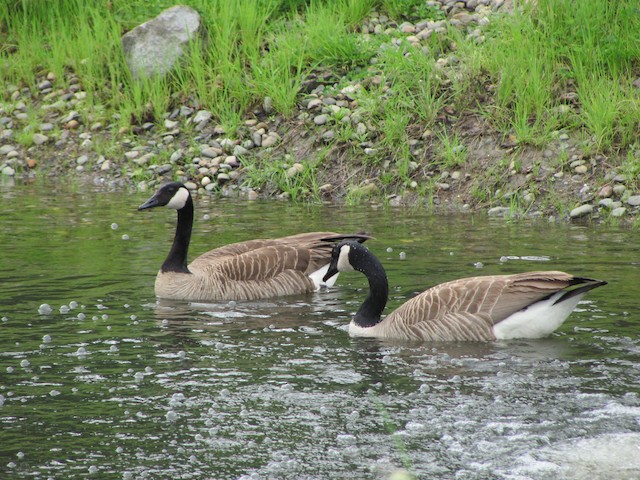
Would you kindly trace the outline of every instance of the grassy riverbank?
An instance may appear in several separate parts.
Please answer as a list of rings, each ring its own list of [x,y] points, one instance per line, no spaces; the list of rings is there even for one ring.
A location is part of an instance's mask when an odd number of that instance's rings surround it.
[[[312,3],[290,0],[184,1],[202,14],[207,42],[193,44],[184,62],[168,77],[137,81],[130,77],[119,46],[122,34],[173,4],[165,0],[92,2],[68,0],[26,2],[11,0],[0,5],[0,83],[10,86],[0,93],[1,143],[16,146],[10,159],[1,158],[17,175],[71,171],[91,172],[127,183],[145,185],[169,177],[193,180],[196,186],[288,196],[296,200],[331,198],[354,202],[371,197],[393,203],[421,203],[432,208],[505,208],[504,212],[566,216],[578,204],[592,204],[590,215],[608,219],[617,204],[600,206],[600,199],[610,199],[626,210],[621,217],[634,219],[636,206],[624,202],[637,194],[640,163],[640,13],[633,0],[576,2],[557,0],[512,3],[499,1],[467,2],[467,8],[451,9],[436,1],[398,0],[338,0]],[[228,174],[200,159],[204,145],[217,147],[223,139],[242,147]],[[245,143],[259,128],[277,135],[278,142],[268,149]],[[184,109],[212,112],[210,129],[197,130]],[[147,164],[126,153],[137,149],[154,155]]]

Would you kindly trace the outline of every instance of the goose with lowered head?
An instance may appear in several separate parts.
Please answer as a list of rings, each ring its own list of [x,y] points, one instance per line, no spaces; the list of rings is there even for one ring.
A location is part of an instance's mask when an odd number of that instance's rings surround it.
[[[326,276],[333,244],[347,238],[356,243],[366,241],[369,237],[363,234],[339,234],[331,232],[313,232],[272,239],[257,239],[228,245],[206,252],[187,264],[187,255],[191,237],[194,213],[193,199],[189,191],[182,183],[174,182],[162,186],[153,196],[137,209],[142,210],[163,206],[177,210],[177,225],[172,246],[156,277],[155,294],[160,298],[196,301],[249,300],[311,292],[323,286],[332,286],[337,278],[336,274]]]
[[[541,338],[549,335],[561,325],[588,291],[608,283],[603,281],[579,277],[557,271],[538,271],[516,274],[472,277],[455,280],[435,286],[413,297],[383,319],[381,315],[386,305],[388,297],[388,283],[385,271],[378,259],[364,246],[357,242],[345,240],[334,245],[331,263],[324,278],[328,279],[337,272],[359,271],[368,278],[370,290],[368,296],[355,315],[349,326],[349,333],[354,336],[360,336],[419,341],[486,341],[521,338]]]

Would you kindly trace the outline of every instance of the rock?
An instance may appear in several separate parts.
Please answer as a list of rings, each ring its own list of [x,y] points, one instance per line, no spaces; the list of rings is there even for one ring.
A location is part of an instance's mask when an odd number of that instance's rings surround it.
[[[167,119],[164,122],[164,126],[169,130],[176,128],[179,124],[179,122],[173,120]]]
[[[240,164],[236,156],[232,155],[231,156],[227,156],[224,161],[224,164],[228,165],[234,168],[238,167]]]
[[[335,132],[332,130],[328,130],[322,134],[322,139],[327,142],[332,141],[335,137]]]
[[[27,158],[26,160],[26,164],[29,169],[32,169],[36,167],[37,166],[37,162],[35,159],[31,158]]]
[[[132,150],[124,153],[124,155],[127,159],[132,160],[138,158],[140,155],[140,151],[136,150]]]
[[[273,104],[272,99],[271,97],[265,97],[264,101],[263,102],[263,108],[264,112],[268,114],[272,113],[273,109],[272,102]]]
[[[177,150],[173,152],[170,158],[170,162],[173,163],[175,163],[182,158],[183,158],[183,154],[184,156],[182,149],[177,149]]]
[[[111,166],[111,162],[109,160],[105,160],[101,165],[100,170],[102,171],[106,171],[110,170]]]
[[[210,111],[204,110],[199,110],[193,119],[193,122],[197,124],[204,123],[202,122],[207,122],[211,119],[213,115]]]
[[[217,182],[220,183],[224,183],[230,180],[230,176],[228,174],[224,173],[219,173],[217,177]]]
[[[630,196],[625,202],[632,206],[640,206],[640,195],[632,195],[634,196]]]
[[[510,215],[511,209],[508,207],[494,207],[488,210],[488,216],[491,217],[502,217]]]
[[[308,104],[307,105],[307,109],[309,110],[320,107],[324,104],[323,103],[319,98],[315,98],[311,100],[310,100]]]
[[[614,203],[613,199],[609,198],[603,198],[598,202],[598,206],[611,209],[612,208]]]
[[[124,35],[121,40],[124,57],[135,79],[165,74],[172,69],[177,60],[181,57],[189,42],[196,38],[201,28],[200,15],[193,9],[186,6],[176,6],[163,11],[155,18],[138,26]]]
[[[588,169],[589,168],[585,165],[580,165],[576,167],[575,167],[574,171],[579,174],[583,174],[587,173]]]
[[[236,145],[233,149],[233,155],[237,157],[240,156],[240,157],[244,155],[248,154],[248,150],[244,147],[240,145]]]
[[[44,90],[51,89],[53,86],[51,82],[52,81],[47,80],[40,82],[38,85],[39,90]]]
[[[612,196],[613,192],[613,188],[610,184],[606,184],[599,190],[598,194],[597,194],[599,198],[608,198]]]
[[[287,171],[287,177],[292,178],[301,173],[304,171],[304,166],[300,163],[294,163]]]
[[[333,185],[329,183],[328,183],[321,185],[318,189],[319,193],[323,194],[327,194],[333,190]]]
[[[74,110],[72,110],[59,121],[62,123],[68,123],[79,118],[80,118],[80,113]]]
[[[367,183],[360,186],[356,186],[351,189],[351,192],[356,195],[365,196],[373,195],[378,192],[378,188],[376,184],[372,183]]]
[[[211,178],[207,176],[204,176],[201,180],[201,182],[200,182],[203,187],[205,187],[209,184],[211,183]]]
[[[83,165],[87,163],[88,161],[88,157],[87,155],[83,155],[79,157],[76,160],[77,165]]]
[[[154,157],[154,153],[148,153],[138,158],[133,159],[134,163],[140,166],[143,166],[147,164]]]
[[[201,155],[208,158],[215,158],[223,154],[223,150],[218,148],[212,147],[207,147],[202,150],[201,151]]]
[[[409,22],[405,22],[401,24],[399,28],[401,32],[406,33],[413,33],[416,31],[416,27],[411,23]]]
[[[275,132],[269,132],[269,133],[263,136],[261,141],[261,145],[263,148],[267,148],[272,146],[276,144],[280,139],[279,135]]]
[[[570,167],[575,169],[577,166],[584,165],[585,163],[585,161],[581,159],[577,159],[572,161],[571,160]]]
[[[624,207],[617,207],[611,211],[611,216],[616,217],[622,217],[626,212],[626,208]]]
[[[179,115],[184,117],[188,117],[192,115],[194,111],[193,109],[187,106],[184,105],[180,107],[179,111]]]
[[[17,148],[12,145],[2,145],[4,146],[0,146],[0,155],[6,155],[10,152],[17,150],[15,149]]]
[[[622,183],[626,182],[626,176],[621,174],[618,174],[614,176],[613,180],[617,183]]]
[[[237,142],[229,138],[224,138],[219,141],[219,143],[222,149],[228,152],[232,150],[237,143]]]
[[[571,210],[570,215],[569,213],[570,218],[579,218],[584,216],[589,215],[593,212],[593,206],[589,204],[584,204]]]
[[[257,200],[259,197],[258,193],[253,190],[249,190],[246,196],[248,200]]]
[[[171,172],[173,170],[173,166],[170,164],[164,164],[157,167],[156,172],[157,173],[160,175]]]
[[[262,134],[256,131],[251,134],[251,139],[256,147],[261,147],[262,145]]]
[[[618,196],[622,195],[626,190],[626,188],[624,185],[620,184],[616,184],[613,188],[613,193]]]
[[[324,125],[327,123],[328,119],[327,115],[323,114],[315,116],[313,120],[313,121],[315,125]]]
[[[38,133],[37,133],[33,135],[33,140],[34,144],[39,145],[46,143],[49,139],[46,135]]]
[[[2,170],[2,174],[6,176],[13,176],[15,175],[15,171],[12,167],[8,166],[5,166]]]

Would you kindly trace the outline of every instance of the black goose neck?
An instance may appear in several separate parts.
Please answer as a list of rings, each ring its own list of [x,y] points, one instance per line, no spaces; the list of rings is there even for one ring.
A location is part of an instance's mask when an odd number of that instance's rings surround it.
[[[388,282],[385,270],[378,259],[364,247],[360,247],[352,254],[351,263],[354,269],[362,273],[367,277],[369,284],[369,294],[354,317],[353,322],[360,327],[371,327],[377,324],[381,321],[381,315],[386,305],[388,298]]]
[[[187,258],[192,230],[194,214],[193,200],[189,194],[184,207],[177,211],[177,224],[173,243],[170,251],[166,259],[161,268],[161,272],[169,272],[190,273],[187,267]]]

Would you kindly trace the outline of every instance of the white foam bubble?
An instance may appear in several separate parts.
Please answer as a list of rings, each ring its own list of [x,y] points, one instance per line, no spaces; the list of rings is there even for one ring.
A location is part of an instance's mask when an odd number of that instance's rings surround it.
[[[38,309],[38,313],[42,315],[47,315],[51,313],[52,311],[52,309],[50,305],[45,303],[43,305],[42,303]]]

